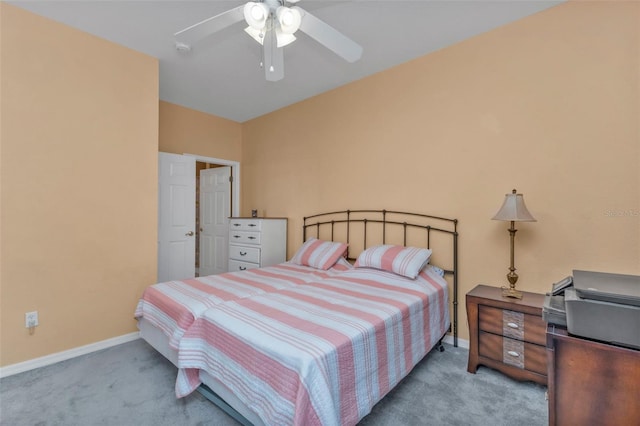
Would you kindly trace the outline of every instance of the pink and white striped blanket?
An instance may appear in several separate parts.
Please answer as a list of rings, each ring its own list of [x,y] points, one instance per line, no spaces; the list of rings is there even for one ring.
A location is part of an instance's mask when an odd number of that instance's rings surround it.
[[[164,332],[169,338],[169,346],[178,350],[178,344],[184,333],[198,317],[209,308],[226,301],[244,298],[331,277],[351,268],[350,264],[342,260],[328,270],[320,270],[287,262],[268,267],[251,269],[244,271],[159,283],[146,288],[137,306],[135,313],[136,318],[144,318]]]
[[[175,388],[178,398],[187,395],[200,385],[199,370],[203,370],[222,383],[249,409],[268,425],[354,425],[410,371],[438,341],[449,327],[448,297],[447,282],[428,266],[415,280],[372,269],[352,269],[336,277],[279,291],[221,304],[207,311],[185,334],[179,345],[179,373]]]

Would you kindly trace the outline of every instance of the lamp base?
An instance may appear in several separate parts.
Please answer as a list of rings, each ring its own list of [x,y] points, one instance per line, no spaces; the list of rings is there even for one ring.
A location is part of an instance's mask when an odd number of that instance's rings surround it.
[[[502,296],[511,298],[522,299],[523,297],[523,293],[519,291],[512,287],[502,287]]]

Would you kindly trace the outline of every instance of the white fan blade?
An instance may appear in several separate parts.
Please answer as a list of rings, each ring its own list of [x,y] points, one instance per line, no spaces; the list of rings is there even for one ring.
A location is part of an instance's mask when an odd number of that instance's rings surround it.
[[[237,7],[207,19],[193,25],[174,34],[174,37],[180,42],[190,45],[214,33],[230,26],[236,23],[244,20],[244,4]]]
[[[283,48],[277,48],[277,38],[275,30],[271,29],[265,34],[263,47],[264,63],[265,77],[267,81],[278,81],[284,79],[284,63]]]
[[[302,31],[333,52],[344,59],[349,62],[354,62],[360,59],[363,51],[362,47],[346,36],[320,19],[298,7],[294,7],[300,11],[302,18],[300,29]]]

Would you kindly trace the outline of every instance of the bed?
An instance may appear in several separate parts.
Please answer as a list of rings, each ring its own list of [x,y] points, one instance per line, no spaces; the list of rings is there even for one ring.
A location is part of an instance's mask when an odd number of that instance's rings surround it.
[[[457,345],[457,220],[427,215],[389,211],[352,210],[305,217],[303,239],[334,240],[339,233],[349,245],[346,256],[355,266],[332,276],[295,286],[224,302],[202,313],[185,332],[179,344],[176,395],[181,398],[196,389],[244,424],[353,425],[361,419],[434,347],[439,346],[447,331],[453,331],[453,345]],[[430,250],[436,241],[449,249]],[[453,321],[450,320],[450,303],[453,307]]]
[[[224,302],[248,297],[327,278],[351,268],[350,264],[341,257],[329,268],[324,269],[301,265],[290,261],[269,267],[181,280],[177,280],[155,284],[146,288],[138,304],[134,315],[138,322],[141,337],[159,352],[177,366],[178,362],[177,351],[179,342],[185,332],[206,310]]]

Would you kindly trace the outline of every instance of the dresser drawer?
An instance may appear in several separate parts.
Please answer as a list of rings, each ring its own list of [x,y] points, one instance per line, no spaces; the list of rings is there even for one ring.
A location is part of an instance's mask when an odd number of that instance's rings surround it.
[[[260,248],[256,247],[236,246],[238,245],[231,244],[229,247],[229,259],[236,260],[244,262],[256,263],[260,263]]]
[[[261,232],[240,231],[231,229],[229,239],[230,244],[239,243],[259,245],[261,241]]]
[[[493,334],[480,331],[479,336],[479,352],[480,356],[488,358],[509,365],[547,376],[546,351],[545,347]]]
[[[243,271],[255,268],[258,268],[260,265],[257,263],[246,262],[234,260],[230,259],[228,263],[228,268],[229,272],[234,272]]]
[[[478,314],[479,320],[479,330],[489,332],[498,335],[502,335],[511,338],[544,346],[546,343],[546,325],[541,317],[529,314],[503,309],[488,306],[480,305]]]
[[[230,230],[247,231],[259,231],[261,228],[262,221],[258,219],[255,220],[251,219],[230,219]]]

